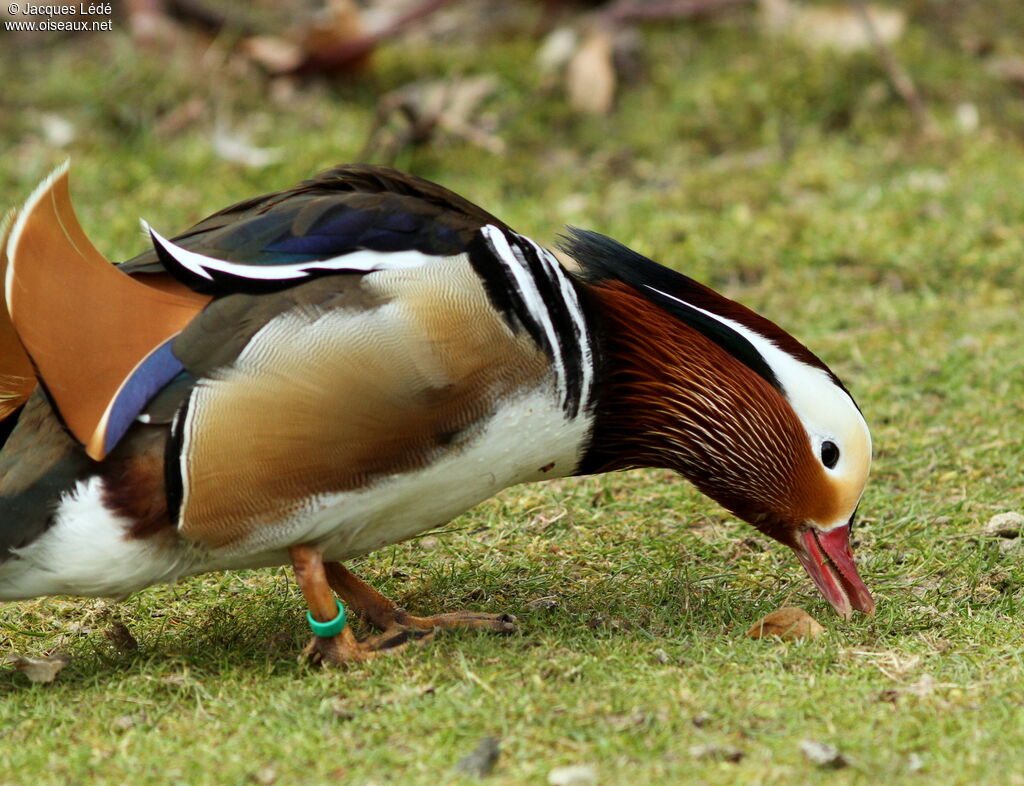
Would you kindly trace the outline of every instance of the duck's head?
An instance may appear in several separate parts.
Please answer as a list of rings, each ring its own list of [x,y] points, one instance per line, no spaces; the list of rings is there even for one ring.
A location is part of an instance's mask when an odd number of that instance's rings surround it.
[[[875,603],[857,572],[850,546],[851,527],[871,466],[871,439],[867,424],[851,395],[831,370],[800,343],[769,320],[693,281],[596,234],[575,232],[565,250],[580,263],[603,322],[602,346],[606,356],[604,385],[598,404],[592,443],[583,463],[582,471],[661,465],[678,471],[713,499],[769,536],[792,548],[826,599],[845,618],[855,610],[871,614]]]

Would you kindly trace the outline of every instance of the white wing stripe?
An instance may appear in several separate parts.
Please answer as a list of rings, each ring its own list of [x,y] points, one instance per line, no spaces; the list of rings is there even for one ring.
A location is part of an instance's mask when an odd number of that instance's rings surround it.
[[[552,277],[558,281],[559,289],[576,329],[579,344],[581,348],[583,373],[582,386],[582,393],[584,397],[588,394],[591,388],[593,375],[593,363],[590,342],[585,319],[577,295],[576,291],[562,267],[552,253],[528,237],[519,236],[536,250],[539,257],[547,267]]]
[[[481,232],[496,254],[507,266],[512,273],[527,308],[539,321],[547,337],[555,364],[560,396],[564,396],[567,388],[565,367],[561,351],[561,344],[547,308],[528,269],[514,252],[503,232],[495,226],[487,225],[482,228]]]
[[[161,236],[147,222],[142,221],[143,229],[150,234],[154,243],[190,272],[208,280],[212,280],[210,270],[242,278],[261,280],[287,280],[307,278],[311,271],[319,270],[369,272],[380,270],[409,269],[420,267],[436,258],[413,250],[397,252],[378,252],[365,249],[322,260],[315,260],[298,263],[275,265],[253,265],[236,263],[211,257],[182,248]]]

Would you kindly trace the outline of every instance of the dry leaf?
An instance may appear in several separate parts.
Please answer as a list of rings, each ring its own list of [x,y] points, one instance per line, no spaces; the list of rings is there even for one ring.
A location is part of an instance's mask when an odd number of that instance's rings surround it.
[[[247,57],[273,75],[289,74],[303,69],[318,72],[342,73],[361,67],[376,44],[364,33],[359,7],[351,0],[331,0],[317,14],[311,22],[295,32],[293,39],[272,35],[249,36],[241,44],[241,50]]]
[[[570,106],[577,111],[595,114],[606,114],[611,111],[616,89],[616,76],[613,59],[614,54],[613,37],[610,30],[603,26],[593,25],[585,34],[582,44],[570,61],[567,73],[567,92]]]
[[[785,640],[790,640],[819,637],[825,629],[812,617],[799,607],[783,607],[767,615],[753,625],[747,632],[747,636],[753,639],[759,639],[772,636]]]
[[[558,599],[554,596],[546,596],[528,602],[527,607],[531,610],[537,611],[540,610],[549,610],[558,607]]]
[[[107,638],[115,649],[123,653],[134,652],[139,649],[139,644],[125,624],[119,620],[115,620],[105,634]]]
[[[346,44],[364,35],[359,8],[353,0],[330,0],[303,32],[305,50],[314,54],[321,53]]]
[[[501,140],[481,130],[475,121],[477,111],[487,98],[497,90],[499,80],[489,75],[482,75],[461,80],[452,85],[446,95],[446,100],[438,121],[441,128],[455,135],[460,136],[484,149],[497,154],[504,152],[504,146]]]
[[[71,660],[70,655],[60,654],[36,658],[14,654],[8,654],[7,660],[15,669],[23,673],[33,683],[49,683],[54,681],[60,672]]]
[[[292,71],[298,67],[303,60],[304,55],[300,46],[284,38],[276,36],[254,36],[244,40],[241,45],[241,50],[250,58],[272,74],[282,74]]]
[[[366,35],[359,6],[352,0],[330,0],[313,21],[302,30],[300,36],[300,45],[303,55],[299,70],[340,74],[348,73],[359,69],[366,64],[378,42],[379,36]]]

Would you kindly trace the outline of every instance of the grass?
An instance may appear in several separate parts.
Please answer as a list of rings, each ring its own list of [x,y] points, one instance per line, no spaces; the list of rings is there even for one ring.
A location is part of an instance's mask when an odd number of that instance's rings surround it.
[[[1024,25],[1013,3],[994,4],[1002,15],[948,14],[921,0],[896,51],[917,79],[941,130],[930,142],[915,139],[910,118],[871,55],[841,57],[759,37],[744,12],[714,24],[645,30],[645,73],[625,89],[611,118],[577,118],[531,66],[536,43],[522,32],[486,42],[396,47],[379,52],[373,76],[356,85],[314,85],[275,100],[255,76],[214,47],[151,55],[135,51],[123,33],[18,48],[2,62],[0,203],[17,205],[50,168],[70,153],[75,201],[91,238],[113,259],[141,250],[138,215],[172,233],[229,202],[286,185],[357,154],[371,125],[377,95],[415,78],[496,72],[503,85],[490,104],[510,153],[500,158],[450,139],[398,154],[397,165],[450,185],[537,239],[551,241],[566,222],[596,228],[699,278],[781,323],[828,361],[853,390],[874,430],[875,462],[854,544],[865,578],[880,602],[876,617],[844,623],[833,616],[792,558],[666,472],[629,473],[511,489],[453,522],[446,532],[376,552],[353,566],[373,584],[417,612],[470,608],[512,611],[522,632],[508,639],[453,634],[372,664],[322,672],[295,663],[306,634],[300,595],[286,569],[213,575],[145,591],[122,603],[62,598],[6,605],[0,611],[0,652],[70,652],[75,658],[53,685],[33,685],[15,671],[0,671],[0,783],[463,783],[451,767],[486,735],[500,738],[503,751],[491,784],[543,783],[556,765],[591,764],[603,783],[1024,784],[1023,545],[980,535],[991,514],[1024,508],[1024,359],[1020,296],[1024,288],[1024,100],[959,42],[981,36],[999,56],[1013,55]],[[743,632],[760,616],[785,603],[803,605],[827,627],[827,636],[800,644],[747,640]],[[278,164],[251,171],[217,158],[208,141],[216,117],[287,153]],[[840,770],[817,769],[798,750],[804,738],[837,745],[851,764]],[[44,114],[59,114],[78,130],[69,147],[54,149],[39,129]],[[160,121],[195,95],[203,115],[176,133],[160,133]],[[691,755],[701,744],[740,750],[739,762]],[[979,112],[977,129],[957,123],[957,107],[970,101]],[[120,619],[139,644],[107,635]]]

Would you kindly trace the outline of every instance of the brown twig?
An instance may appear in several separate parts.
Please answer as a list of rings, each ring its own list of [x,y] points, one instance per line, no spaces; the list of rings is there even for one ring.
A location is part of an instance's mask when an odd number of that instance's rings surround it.
[[[865,31],[881,62],[893,87],[907,105],[918,127],[919,132],[926,136],[932,136],[936,130],[935,123],[923,99],[917,90],[910,75],[901,65],[889,47],[879,34],[864,0],[848,0],[862,21]]]

